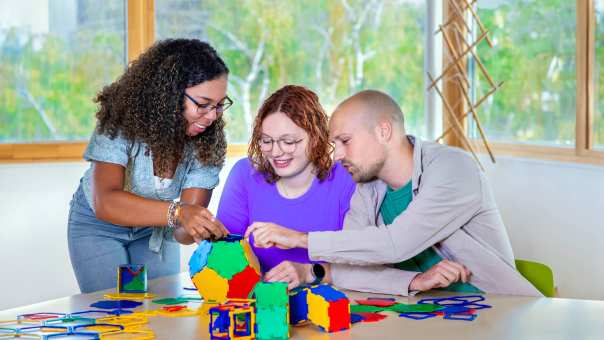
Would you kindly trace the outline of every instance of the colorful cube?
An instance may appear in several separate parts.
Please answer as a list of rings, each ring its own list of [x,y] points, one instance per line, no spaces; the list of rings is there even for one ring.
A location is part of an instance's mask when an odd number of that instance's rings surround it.
[[[345,294],[327,284],[307,288],[308,318],[310,322],[327,332],[335,332],[351,328],[350,313],[350,306],[349,301]]]
[[[118,278],[117,283],[118,293],[145,293],[148,291],[147,272],[144,264],[127,264],[125,265],[120,265],[118,268],[118,272],[117,274]]]
[[[239,300],[237,301],[228,301],[224,304],[213,307],[209,310],[210,320],[209,325],[210,339],[238,339],[243,340],[255,338],[255,312],[252,304],[252,300]]]

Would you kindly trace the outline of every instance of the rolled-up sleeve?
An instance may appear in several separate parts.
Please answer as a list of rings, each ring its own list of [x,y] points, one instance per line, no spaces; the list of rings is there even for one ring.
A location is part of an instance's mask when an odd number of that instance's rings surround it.
[[[92,135],[84,153],[83,158],[88,161],[97,161],[117,164],[126,167],[128,162],[128,141],[119,135],[112,139],[108,136],[99,133],[95,131]]]
[[[331,264],[331,274],[333,284],[341,288],[365,292],[400,295],[404,296],[415,295],[416,291],[409,291],[409,286],[412,280],[421,273],[401,270],[384,265],[364,266],[358,266],[343,264]]]

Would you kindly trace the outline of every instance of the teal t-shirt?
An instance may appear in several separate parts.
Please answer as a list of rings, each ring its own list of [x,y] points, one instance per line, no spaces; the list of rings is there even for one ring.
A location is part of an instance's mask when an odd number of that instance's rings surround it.
[[[392,190],[389,186],[380,208],[380,212],[385,224],[390,225],[398,215],[404,212],[412,200],[412,183],[410,180],[406,185],[396,190]],[[394,264],[394,267],[402,270],[418,272],[425,272],[443,259],[432,247],[430,247],[409,260]],[[455,282],[444,289],[450,291],[480,293],[481,291],[469,283]]]

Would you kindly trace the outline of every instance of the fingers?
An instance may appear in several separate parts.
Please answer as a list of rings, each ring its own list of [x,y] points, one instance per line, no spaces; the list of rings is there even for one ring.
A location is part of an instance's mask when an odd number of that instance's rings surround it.
[[[435,288],[445,288],[449,286],[453,281],[452,281],[446,276],[441,272],[437,272],[434,276],[435,284],[432,286]]]
[[[437,264],[437,268],[438,272],[445,276],[451,283],[459,281],[461,274],[459,268],[458,268],[447,261],[445,260],[444,260]]]
[[[426,274],[430,273],[427,279],[429,288],[445,288],[455,282],[461,281],[465,283],[469,280],[470,272],[464,265],[448,260],[443,260],[431,268]]]
[[[250,236],[258,229],[262,227],[262,223],[260,222],[254,222],[248,227],[244,235],[244,238],[249,239]]]
[[[456,268],[459,273],[459,280],[465,283],[469,281],[470,271],[464,265],[456,262],[451,261],[447,261],[449,265],[455,268]]]
[[[214,239],[219,239],[224,237],[229,233],[225,228],[220,221],[219,221],[208,211],[204,209],[200,215],[197,220],[201,227],[202,227],[208,231]]]
[[[465,283],[468,282],[470,274],[471,274],[469,270],[462,264],[452,261],[447,260],[443,260],[438,264],[442,264],[443,268],[444,268],[450,272],[454,273],[456,278],[454,282],[461,281]]]
[[[273,268],[265,274],[265,281],[270,282],[284,282],[288,284],[288,289],[293,289],[300,285],[301,282],[298,273],[292,264],[288,261],[283,261],[278,265]]]
[[[214,217],[210,211],[203,207],[198,205],[188,205],[184,204],[182,210],[182,225],[195,240],[212,238],[215,239],[219,239],[228,235],[228,231],[221,222]]]
[[[185,226],[185,229],[190,236],[192,237],[195,242],[199,244],[202,241],[206,239],[210,238],[210,233],[206,230],[202,228],[198,230],[195,228],[186,228]]]
[[[254,232],[254,241],[257,246],[266,248],[271,246],[275,244],[274,239],[270,229],[268,228],[260,228]]]
[[[254,246],[262,248],[276,247],[282,249],[287,249],[299,247],[299,244],[303,244],[304,241],[299,240],[307,235],[287,228],[286,228],[276,224],[267,222],[253,222],[247,229],[244,235],[244,237],[248,239],[253,235],[254,239]]]
[[[288,268],[280,267],[281,266],[277,266],[272,269],[266,274],[265,279],[269,282],[288,282],[287,278],[289,277],[289,272]]]
[[[261,248],[267,248],[275,246],[275,241],[272,235],[274,229],[271,223],[263,222],[253,222],[247,229],[243,237],[249,240],[249,239],[253,234],[254,240],[254,246]]]
[[[248,227],[244,235],[245,238],[249,240],[249,239],[253,234],[254,240],[254,245],[259,248],[267,248],[274,247],[276,244],[272,226],[270,223],[262,222],[255,222]]]

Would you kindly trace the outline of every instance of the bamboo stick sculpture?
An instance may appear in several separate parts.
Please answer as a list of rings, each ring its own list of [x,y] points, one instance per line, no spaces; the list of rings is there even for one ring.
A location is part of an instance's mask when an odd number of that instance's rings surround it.
[[[450,127],[444,131],[442,135],[437,138],[437,142],[444,138],[447,134],[454,132],[460,140],[463,146],[471,153],[482,169],[482,165],[477,156],[472,143],[468,138],[463,128],[463,121],[468,115],[472,116],[480,135],[481,140],[493,163],[495,163],[495,158],[479,119],[477,111],[481,104],[501,87],[503,82],[496,83],[493,79],[475,51],[477,45],[485,40],[492,49],[492,43],[488,36],[489,31],[484,26],[473,7],[477,0],[448,0],[450,11],[448,17],[434,34],[442,34],[446,53],[449,57],[440,75],[434,77],[428,72],[429,83],[428,90],[435,89],[442,100],[445,113],[452,123]],[[467,89],[471,84],[464,66],[470,57],[472,57],[480,73],[486,80],[489,87],[483,96],[473,101]],[[442,90],[438,86],[438,81],[455,81],[462,90],[465,107],[470,108],[461,116],[456,115],[452,108],[453,104],[443,96]],[[467,39],[467,31],[472,30],[465,18],[475,22],[479,29],[479,33],[470,43]],[[464,27],[460,27],[458,22],[462,22]],[[457,42],[458,49],[453,45]]]

